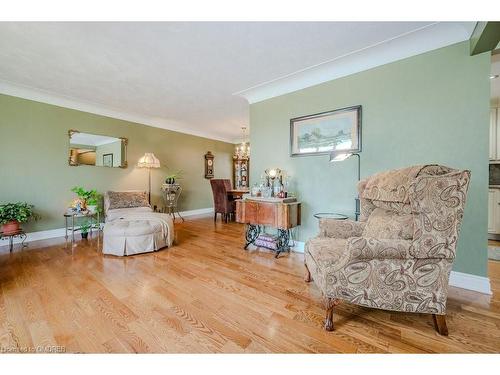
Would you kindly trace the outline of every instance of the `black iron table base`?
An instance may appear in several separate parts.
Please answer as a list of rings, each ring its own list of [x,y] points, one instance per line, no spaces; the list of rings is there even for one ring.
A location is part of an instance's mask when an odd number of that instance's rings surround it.
[[[248,224],[246,227],[245,240],[246,238],[246,244],[244,247],[245,250],[247,250],[249,245],[254,243],[260,234],[260,226],[258,225]]]
[[[289,244],[290,238],[290,231],[286,229],[278,229],[277,246],[275,258],[278,258],[281,252],[287,251],[290,252],[290,248]],[[259,225],[247,224],[245,236],[246,242],[244,249],[247,250],[249,245],[254,244],[261,232],[261,229]]]
[[[281,252],[285,251],[290,252],[290,248],[289,244],[290,238],[290,231],[285,229],[278,229],[278,249],[275,258],[278,258]]]
[[[6,233],[0,232],[0,239],[8,238],[9,242],[9,249],[10,253],[12,253],[14,244],[14,238],[16,237],[20,237],[21,239],[21,248],[24,248],[28,246],[25,242],[25,241],[27,237],[26,233],[22,230],[21,230],[11,233]]]

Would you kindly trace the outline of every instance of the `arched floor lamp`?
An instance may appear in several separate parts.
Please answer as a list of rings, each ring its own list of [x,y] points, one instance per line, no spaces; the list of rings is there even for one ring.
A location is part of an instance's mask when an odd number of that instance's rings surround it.
[[[330,155],[330,162],[338,162],[343,161],[351,157],[352,156],[357,156],[358,161],[357,166],[358,166],[357,170],[357,174],[358,182],[360,181],[360,157],[359,153],[354,152],[338,151],[333,151]],[[355,198],[355,217],[356,221],[358,220],[360,213],[360,203],[359,196]]]

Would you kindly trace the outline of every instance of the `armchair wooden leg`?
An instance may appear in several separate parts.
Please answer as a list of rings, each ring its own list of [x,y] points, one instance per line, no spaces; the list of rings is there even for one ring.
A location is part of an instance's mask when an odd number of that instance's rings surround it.
[[[217,218],[217,214],[215,211],[214,216],[214,222],[216,222]]]
[[[448,336],[448,330],[446,322],[446,317],[445,315],[441,315],[433,314],[433,319],[436,331],[441,335],[446,336]]]
[[[339,299],[333,298],[325,298],[324,302],[326,310],[325,326],[324,327],[326,331],[332,331],[334,330],[333,319],[333,308],[338,305],[341,301]]]
[[[307,266],[307,264],[304,264],[306,272],[305,273],[304,281],[307,282],[311,282],[312,280],[310,272]]]

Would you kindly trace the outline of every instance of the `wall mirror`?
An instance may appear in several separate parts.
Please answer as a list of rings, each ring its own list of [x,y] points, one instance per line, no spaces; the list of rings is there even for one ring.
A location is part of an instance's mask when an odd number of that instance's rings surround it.
[[[126,153],[128,140],[125,138],[120,138],[80,132],[76,130],[68,130],[69,142],[69,166],[76,166],[84,165],[105,167],[118,168],[126,168],[127,164]]]

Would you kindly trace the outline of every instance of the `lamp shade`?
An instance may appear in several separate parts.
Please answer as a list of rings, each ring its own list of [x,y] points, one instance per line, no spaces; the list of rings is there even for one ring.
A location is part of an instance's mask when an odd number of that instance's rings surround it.
[[[278,168],[272,168],[270,169],[266,169],[265,172],[268,177],[272,179],[276,178],[277,177],[281,174],[281,170]]]
[[[140,168],[160,168],[160,163],[159,159],[155,157],[156,156],[152,153],[145,153],[145,155],[139,159],[137,166]]]
[[[353,155],[353,153],[347,152],[342,152],[338,153],[332,152],[330,155],[330,162],[336,162],[343,161],[347,159]]]

